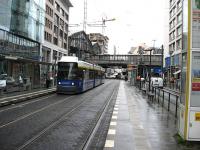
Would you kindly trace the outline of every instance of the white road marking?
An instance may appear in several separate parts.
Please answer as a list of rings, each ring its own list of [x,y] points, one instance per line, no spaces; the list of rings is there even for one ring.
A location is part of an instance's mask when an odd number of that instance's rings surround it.
[[[113,111],[113,114],[118,114],[118,111]]]
[[[114,116],[113,114],[112,119],[117,119],[117,116]]]
[[[109,135],[115,135],[116,134],[116,130],[114,129],[109,129],[108,132]]]
[[[111,122],[110,125],[112,126],[116,126],[117,124],[117,122]]]
[[[119,110],[119,108],[114,108],[114,110]]]
[[[114,147],[114,140],[106,140],[105,146],[103,147],[108,148]]]
[[[139,127],[140,129],[144,129],[143,125],[140,124]]]

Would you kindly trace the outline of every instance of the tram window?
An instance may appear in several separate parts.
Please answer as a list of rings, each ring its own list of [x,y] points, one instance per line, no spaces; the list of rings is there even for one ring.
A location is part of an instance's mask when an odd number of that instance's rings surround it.
[[[89,73],[89,79],[94,79],[94,71],[90,70]]]
[[[61,80],[71,80],[78,79],[77,72],[78,72],[77,65],[76,63],[59,63],[58,66],[58,79]]]

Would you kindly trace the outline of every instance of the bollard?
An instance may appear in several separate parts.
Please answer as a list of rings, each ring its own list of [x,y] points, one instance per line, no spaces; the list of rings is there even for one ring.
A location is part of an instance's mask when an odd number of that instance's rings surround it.
[[[175,116],[177,119],[177,114],[178,102],[178,96],[176,94],[176,105]]]
[[[168,112],[170,109],[170,93],[169,93],[168,106]]]
[[[164,105],[164,89],[163,92],[163,99],[162,108]]]

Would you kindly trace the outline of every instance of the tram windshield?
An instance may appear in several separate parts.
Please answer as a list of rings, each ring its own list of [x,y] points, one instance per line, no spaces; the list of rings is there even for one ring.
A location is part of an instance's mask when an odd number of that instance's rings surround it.
[[[58,80],[74,80],[81,79],[81,75],[80,70],[79,72],[77,65],[78,67],[77,63],[72,63],[66,62],[68,63],[64,62],[59,62],[58,65],[58,74],[57,76]]]

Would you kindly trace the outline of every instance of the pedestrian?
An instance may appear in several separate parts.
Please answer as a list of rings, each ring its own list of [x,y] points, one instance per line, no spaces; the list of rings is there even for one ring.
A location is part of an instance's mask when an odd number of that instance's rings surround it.
[[[128,79],[128,76],[126,74],[125,76],[125,81],[129,80]]]
[[[47,74],[46,79],[46,88],[49,88],[50,86],[50,79]]]

